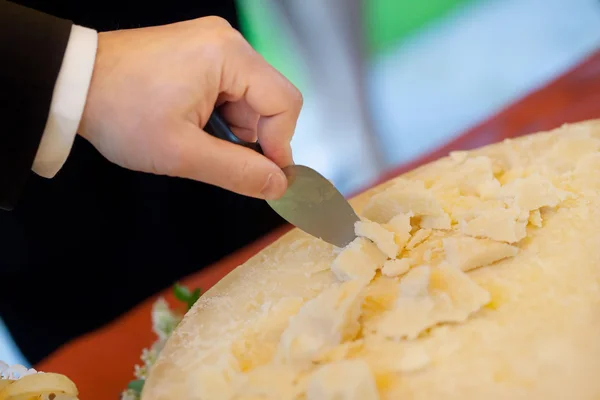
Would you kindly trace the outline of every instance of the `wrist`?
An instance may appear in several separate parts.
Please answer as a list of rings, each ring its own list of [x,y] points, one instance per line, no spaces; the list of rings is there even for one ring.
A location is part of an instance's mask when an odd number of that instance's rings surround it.
[[[77,130],[77,134],[84,138],[89,139],[89,131],[90,133],[94,113],[96,93],[98,92],[99,82],[99,78],[102,74],[104,67],[102,62],[103,58],[103,44],[106,33],[99,32],[97,35],[97,44],[93,68],[88,89],[85,103],[80,121]]]

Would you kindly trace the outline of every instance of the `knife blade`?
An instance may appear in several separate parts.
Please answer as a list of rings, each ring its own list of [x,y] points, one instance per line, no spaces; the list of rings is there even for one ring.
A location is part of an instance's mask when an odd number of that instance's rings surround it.
[[[290,165],[283,168],[288,181],[288,188],[280,199],[267,201],[271,208],[287,221],[303,231],[338,247],[344,247],[356,238],[354,224],[360,220],[356,213],[348,202],[332,183],[312,168],[301,165]],[[234,134],[216,110],[211,115],[204,129],[208,133],[220,139],[249,148],[263,154],[260,144],[243,141]]]

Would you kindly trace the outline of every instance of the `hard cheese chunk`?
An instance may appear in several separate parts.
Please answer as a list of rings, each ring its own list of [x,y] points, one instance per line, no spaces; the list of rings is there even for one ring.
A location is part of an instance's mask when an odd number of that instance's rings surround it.
[[[506,258],[513,257],[518,253],[518,248],[508,244],[487,239],[480,239],[469,237],[450,237],[443,240],[443,245],[446,258],[449,264],[466,272],[476,268],[491,264],[495,262]]]
[[[459,221],[459,226],[462,233],[469,236],[490,239],[510,243],[514,243],[518,242],[526,236],[526,227],[528,220],[528,215],[523,219],[519,211],[513,208],[505,209],[503,208],[499,209],[495,208],[493,209],[481,210],[472,217]]]
[[[399,295],[394,309],[384,314],[374,325],[371,329],[376,334],[392,339],[414,339],[422,332],[438,324],[452,322],[464,322],[473,313],[477,311],[491,300],[489,293],[478,285],[459,269],[447,264],[436,267],[422,266],[411,269],[401,280],[399,286]]]
[[[504,200],[507,204],[516,206],[522,212],[528,212],[539,209],[543,207],[555,207],[565,198],[566,193],[559,190],[548,180],[542,177],[538,174],[533,174],[524,178],[518,178],[504,185],[498,192],[497,198]]]
[[[511,243],[515,243],[526,237],[526,227],[528,223],[540,227],[542,222],[539,209],[543,207],[555,207],[562,201],[568,197],[568,193],[558,189],[548,180],[540,175],[535,173],[525,177],[519,177],[498,188],[492,196],[496,200],[480,201],[472,196],[459,200],[462,204],[453,212],[453,216],[458,220],[460,229],[466,235]],[[496,201],[502,201],[504,206],[499,205]]]
[[[370,281],[374,276],[377,270],[382,267],[387,257],[375,244],[366,238],[358,237],[338,254],[331,266],[332,271],[338,280],[343,281],[357,280]]]
[[[383,225],[390,231],[394,232],[395,236],[395,240],[398,246],[399,250],[402,250],[408,242],[410,240],[412,227],[411,222],[412,213],[402,213],[396,215],[390,219],[388,223]]]
[[[355,225],[355,232],[358,237],[362,237],[370,239],[388,258],[396,258],[401,249],[396,241],[394,232],[387,229],[382,225],[371,221],[365,220],[367,221],[358,221]]]
[[[481,156],[472,158],[462,157],[455,159],[459,164],[447,175],[446,179],[436,181],[433,185],[433,190],[440,191],[457,188],[462,195],[471,196],[469,195],[480,196],[484,191],[488,191],[490,187],[498,187],[500,186],[494,175],[494,166],[492,161],[489,157]]]
[[[443,209],[440,203],[436,198],[433,192],[425,187],[423,182],[404,179],[398,179],[394,185],[382,192],[372,197],[362,213],[368,219],[380,223],[387,223],[395,216],[399,214],[411,214],[415,216],[425,217],[428,222],[429,228],[446,229],[450,228],[450,219]]]
[[[357,358],[356,360],[347,360],[335,362],[321,367],[313,373],[310,379],[306,395],[307,400],[379,400],[380,398],[376,385],[375,379],[366,362]]]
[[[488,238],[493,240],[511,243],[517,242],[525,237],[528,214],[522,215],[521,211],[516,207],[511,207],[507,208],[505,203],[501,200],[497,199],[491,199],[483,200],[474,196],[460,196],[455,198],[447,199],[447,206],[452,217],[458,224],[460,231],[464,234],[470,236]]]
[[[327,350],[339,344],[343,341],[355,337],[360,328],[358,320],[360,316],[361,306],[364,296],[362,292],[368,282],[360,281],[351,281],[332,286],[313,299],[305,303],[298,313],[289,319],[289,325],[283,333],[279,344],[276,359],[286,363],[309,363],[317,359]]]

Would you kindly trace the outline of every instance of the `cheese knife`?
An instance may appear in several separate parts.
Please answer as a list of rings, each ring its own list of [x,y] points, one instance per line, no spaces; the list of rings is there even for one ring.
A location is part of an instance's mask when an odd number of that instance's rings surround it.
[[[282,169],[288,179],[288,187],[282,198],[275,200],[267,200],[267,202],[282,218],[303,231],[338,247],[344,247],[356,238],[354,224],[360,220],[350,204],[331,182],[313,169],[302,165],[289,165]],[[208,133],[220,139],[243,146],[263,154],[259,142],[247,142],[237,137],[231,130],[219,113],[215,110],[211,115],[204,129]]]

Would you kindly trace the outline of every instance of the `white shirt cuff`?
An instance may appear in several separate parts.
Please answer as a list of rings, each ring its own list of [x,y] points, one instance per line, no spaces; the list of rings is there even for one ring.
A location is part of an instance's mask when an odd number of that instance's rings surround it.
[[[83,112],[95,62],[98,38],[97,32],[91,29],[73,25],[62,63],[54,89],[49,115],[33,165],[32,170],[39,175],[46,178],[53,178],[66,161],[71,150]]]

